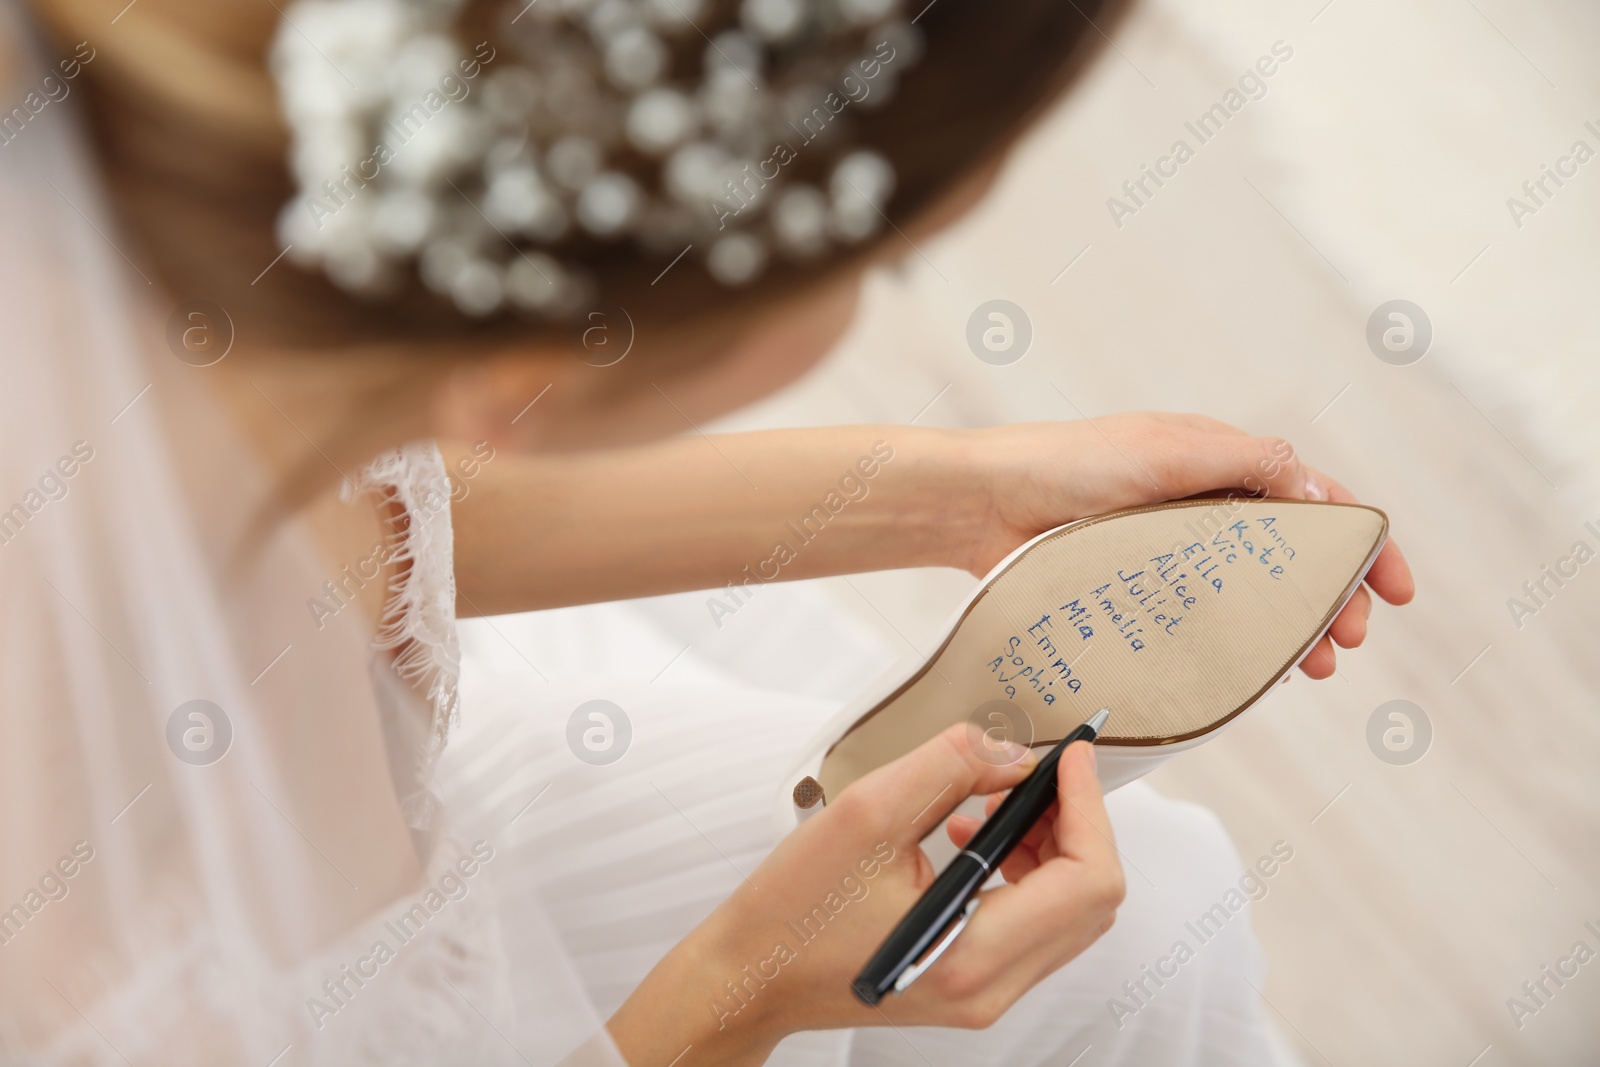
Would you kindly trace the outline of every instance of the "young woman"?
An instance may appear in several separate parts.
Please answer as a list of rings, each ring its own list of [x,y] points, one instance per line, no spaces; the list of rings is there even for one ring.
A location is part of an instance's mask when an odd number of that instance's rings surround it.
[[[984,1059],[949,1033],[807,1045],[803,1032],[917,1025],[996,1029],[997,1063],[1078,1056],[1094,1005],[1147,962],[1125,943],[1076,993],[1048,978],[1107,931],[1127,889],[1088,745],[1062,762],[1063,807],[1036,834],[961,940],[908,994],[871,1011],[850,998],[847,979],[933,875],[917,841],[963,800],[1015,785],[1031,761],[995,767],[946,734],[863,780],[782,841],[615,1006],[585,987],[553,919],[491,837],[468,837],[438,799],[434,772],[458,709],[455,618],[723,585],[771,550],[772,532],[863,456],[892,451],[866,501],[845,511],[784,578],[939,563],[980,573],[1034,533],[1085,515],[1232,486],[1293,497],[1349,499],[1284,446],[1198,416],[1153,414],[965,432],[877,426],[705,437],[693,424],[773,390],[811,367],[850,320],[862,271],[904,253],[979,198],[1008,146],[1086,63],[1115,21],[1116,4],[931,5],[920,14],[879,3],[584,3],[443,7],[378,1],[198,8],[168,0],[129,7],[63,0],[32,12],[51,41],[30,58],[28,22],[8,7],[6,91],[22,103],[0,160],[7,228],[4,487],[4,745],[0,755],[0,1047],[9,1059],[67,1063],[756,1063]],[[1102,1062],[1261,1061],[1270,1055],[1247,979],[1259,966],[1246,928],[1233,927],[1183,990],[1106,1034]],[[1162,825],[1177,858],[1227,879],[1236,863],[1214,823],[1147,799],[1125,806],[1130,833]],[[567,824],[618,885],[695,866],[647,856],[650,841],[599,839],[606,794],[597,789]],[[685,918],[616,910],[616,939],[647,943]],[[1410,575],[1392,547],[1370,573],[1371,588],[1395,603],[1410,596]],[[792,921],[842,892],[825,934],[789,945]],[[1363,590],[1333,626],[1334,643],[1359,645],[1371,604]],[[792,742],[780,725],[729,758],[764,767]],[[1334,668],[1327,640],[1304,664],[1314,678]],[[560,871],[574,856],[520,858]],[[100,174],[86,172],[81,119]]]

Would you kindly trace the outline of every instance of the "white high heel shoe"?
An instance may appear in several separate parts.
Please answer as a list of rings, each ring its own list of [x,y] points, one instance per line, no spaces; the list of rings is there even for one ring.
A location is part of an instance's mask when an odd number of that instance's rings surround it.
[[[1209,741],[1299,664],[1354,594],[1387,539],[1388,517],[1376,507],[1322,502],[1233,498],[1174,501],[1080,520],[1036,536],[996,566],[954,616],[937,651],[887,675],[829,722],[785,781],[774,814],[785,832],[866,773],[908,752],[955,722],[969,721],[973,743],[997,749],[1005,739],[1049,747],[1104,706],[1112,710],[1111,722],[1097,741],[1099,775],[1107,792],[1134,780],[1172,757]]]

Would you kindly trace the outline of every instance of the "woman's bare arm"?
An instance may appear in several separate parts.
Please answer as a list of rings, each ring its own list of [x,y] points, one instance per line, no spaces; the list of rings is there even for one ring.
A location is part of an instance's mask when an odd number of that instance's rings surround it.
[[[455,504],[456,572],[462,614],[489,614],[712,587],[888,568],[951,564],[953,543],[974,535],[986,512],[978,480],[964,475],[959,434],[899,426],[856,426],[672,439],[663,443],[624,450],[538,457],[499,453],[457,488],[466,495]]]
[[[640,448],[566,455],[519,456],[503,453],[484,463],[453,455],[457,497],[454,510],[459,608],[463,615],[492,614],[689,590],[912,566],[953,566],[981,575],[1024,541],[1061,523],[1122,508],[1231,488],[1287,498],[1354,500],[1338,483],[1303,465],[1286,440],[1253,436],[1203,416],[1150,413],[974,430],[947,430],[900,426],[853,426],[683,437]],[[1352,648],[1364,639],[1371,600],[1363,589],[1302,666],[1312,677],[1327,677],[1334,668],[1333,644]],[[1391,541],[1367,576],[1371,589],[1393,604],[1410,600],[1414,586],[1400,550]]]

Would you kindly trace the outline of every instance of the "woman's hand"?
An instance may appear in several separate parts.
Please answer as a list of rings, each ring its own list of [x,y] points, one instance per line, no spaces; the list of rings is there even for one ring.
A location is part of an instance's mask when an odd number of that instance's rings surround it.
[[[1070,521],[1115,510],[1231,489],[1268,497],[1355,502],[1355,497],[1336,481],[1301,463],[1290,442],[1281,438],[1252,436],[1227,424],[1197,414],[1135,413],[1064,423],[1026,424],[971,432],[961,437],[962,464],[989,486],[983,513],[971,540],[953,562],[981,576],[1019,545],[1047,530]],[[1406,604],[1415,593],[1411,573],[1397,544],[1387,542],[1360,588],[1300,667],[1310,678],[1329,678],[1336,668],[1334,644],[1351,649],[1364,641],[1372,600],[1367,587],[1392,604]]]
[[[663,960],[610,1022],[612,1036],[631,1064],[698,1064],[761,1063],[781,1037],[802,1030],[898,1024],[986,1028],[1037,982],[1079,954],[1110,927],[1125,887],[1089,744],[1071,745],[1059,764],[1059,802],[1007,866],[1008,884],[987,891],[967,928],[910,990],[869,1009],[853,997],[850,980],[936,876],[918,841],[970,795],[995,793],[1018,784],[1038,762],[1031,752],[1018,749],[1016,762],[996,766],[962,726],[956,726],[855,783],[784,840],[736,893]]]

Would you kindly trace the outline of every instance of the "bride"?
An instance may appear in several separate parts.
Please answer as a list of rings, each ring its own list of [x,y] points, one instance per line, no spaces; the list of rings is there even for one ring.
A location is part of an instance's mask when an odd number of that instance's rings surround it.
[[[861,781],[784,839],[746,842],[765,858],[750,871],[685,858],[637,818],[639,790],[667,765],[644,762],[547,800],[561,832],[527,838],[520,795],[498,825],[480,816],[509,802],[500,769],[549,763],[558,730],[475,739],[476,779],[444,791],[437,770],[459,714],[457,618],[733,584],[773,554],[776,534],[870,456],[871,486],[779,567],[782,579],[938,564],[980,573],[1037,532],[1085,515],[1232,486],[1296,498],[1350,499],[1284,445],[1195,415],[1150,414],[962,432],[874,425],[708,436],[697,425],[794,380],[849,323],[863,271],[904,255],[979,199],[1009,145],[1095,54],[1120,7],[1027,0],[1000,12],[946,0],[914,13],[886,0],[541,0],[537,5],[342,0],[202,9],[173,1],[38,0],[33,10],[0,5],[4,93],[17,104],[0,157],[5,227],[0,680],[0,1052],[7,1063],[424,1064],[1069,1063],[1272,1062],[1254,991],[1261,965],[1246,925],[1230,925],[1170,989],[1107,1013],[1212,891],[1240,877],[1238,858],[1210,816],[1132,786],[1103,802],[1089,745],[1062,761],[1064,807],[1014,860],[969,930],[909,993],[871,1011],[849,997],[848,978],[934,874],[918,840],[965,799],[1010,788],[1032,764],[990,765],[944,735]],[[812,713],[777,693],[724,744],[709,740],[738,719],[727,691],[702,707],[684,699],[673,774],[746,778],[703,810],[731,819],[772,792]],[[571,918],[588,900],[608,951],[629,955],[621,996],[595,987]],[[1370,598],[1360,591],[1303,666],[1315,678],[1365,637]],[[1116,840],[1150,842],[1173,865],[1166,893],[1123,876]],[[1390,602],[1410,598],[1410,574],[1391,546],[1368,580]],[[831,898],[828,930],[799,940],[788,925]]]

